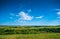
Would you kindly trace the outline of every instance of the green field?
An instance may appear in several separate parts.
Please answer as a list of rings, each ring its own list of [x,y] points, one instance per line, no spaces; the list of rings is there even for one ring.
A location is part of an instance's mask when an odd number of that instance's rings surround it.
[[[60,33],[41,33],[39,34],[22,34],[10,35],[0,35],[0,39],[60,39]]]
[[[0,26],[0,39],[60,39],[60,26]]]

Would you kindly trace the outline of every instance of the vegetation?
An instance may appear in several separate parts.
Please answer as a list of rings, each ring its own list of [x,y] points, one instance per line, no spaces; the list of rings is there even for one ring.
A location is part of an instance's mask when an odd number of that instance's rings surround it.
[[[0,26],[0,39],[60,39],[60,26]]]
[[[60,26],[44,26],[46,27],[42,26],[28,26],[30,27],[26,26],[0,26],[0,35],[11,34],[33,34],[46,33],[60,33]]]
[[[20,34],[8,35],[0,35],[0,39],[60,39],[60,33],[41,33],[39,34]]]

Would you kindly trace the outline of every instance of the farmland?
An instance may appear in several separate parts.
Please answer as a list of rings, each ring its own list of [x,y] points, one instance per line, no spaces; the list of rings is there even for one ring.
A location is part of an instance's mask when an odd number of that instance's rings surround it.
[[[0,39],[60,39],[60,26],[0,26]]]

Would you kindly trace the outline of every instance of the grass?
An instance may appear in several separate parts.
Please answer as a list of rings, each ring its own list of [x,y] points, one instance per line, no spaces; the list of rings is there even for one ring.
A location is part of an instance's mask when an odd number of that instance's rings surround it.
[[[60,39],[60,33],[41,33],[39,34],[19,34],[7,35],[0,35],[0,39]]]
[[[30,27],[26,26],[0,26],[0,39],[60,39],[60,26],[28,26]],[[25,33],[25,34],[24,35],[24,33]]]

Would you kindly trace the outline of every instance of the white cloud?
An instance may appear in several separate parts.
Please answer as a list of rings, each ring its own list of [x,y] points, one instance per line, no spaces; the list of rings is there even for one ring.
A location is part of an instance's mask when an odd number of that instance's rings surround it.
[[[57,16],[59,17],[56,18],[60,18],[60,12],[57,12]]]
[[[60,15],[60,12],[57,12],[57,15]]]
[[[43,16],[38,16],[40,17],[35,17],[38,18],[43,18]]]
[[[31,16],[26,13],[22,11],[19,13],[20,18],[18,19],[23,20],[32,20],[33,18],[33,16]]]

